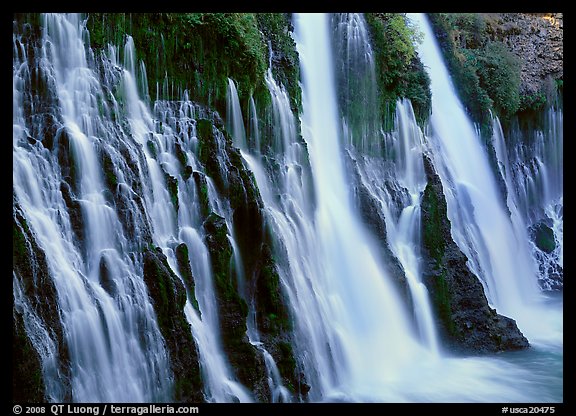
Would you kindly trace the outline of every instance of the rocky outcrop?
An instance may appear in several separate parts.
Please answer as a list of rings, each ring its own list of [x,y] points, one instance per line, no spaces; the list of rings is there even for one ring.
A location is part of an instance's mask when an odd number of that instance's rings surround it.
[[[143,255],[143,277],[148,289],[153,307],[156,313],[158,325],[166,343],[169,352],[171,367],[174,377],[174,399],[178,402],[200,402],[204,400],[202,390],[203,389],[197,349],[192,336],[190,325],[186,319],[184,312],[184,308],[186,301],[186,291],[183,284],[170,268],[165,256],[158,247],[156,250],[146,250]]]
[[[529,343],[517,327],[515,321],[499,314],[489,306],[482,285],[477,276],[472,273],[466,264],[467,258],[452,239],[450,222],[447,216],[447,209],[441,181],[436,173],[430,160],[425,156],[424,162],[428,183],[425,189],[421,205],[422,214],[423,260],[423,280],[429,290],[441,337],[446,344],[456,351],[468,353],[486,353],[509,350],[517,350],[529,347]]]
[[[230,271],[231,260],[233,255],[232,247],[227,237],[228,231],[225,219],[212,212],[205,221],[204,226],[206,234],[206,241],[211,259],[215,293],[219,308],[219,316],[223,347],[238,379],[253,392],[259,401],[265,401],[271,395],[265,379],[266,370],[264,361],[256,349],[249,341],[247,334],[246,320],[248,312],[248,307],[244,299],[239,295],[237,281]]]
[[[558,260],[557,244],[552,227],[552,222],[549,218],[545,218],[529,227],[528,234],[535,246],[534,255],[538,265],[539,271],[539,284],[543,290],[559,291],[563,290],[563,264]]]
[[[292,335],[293,319],[287,306],[287,302],[281,289],[281,283],[272,252],[269,232],[265,241],[262,245],[260,253],[259,262],[255,270],[254,281],[254,292],[253,296],[256,314],[256,320],[260,333],[260,338],[266,349],[273,357],[283,380],[284,386],[293,394],[305,399],[310,388],[307,384],[303,374],[297,371],[297,365],[292,347],[293,343]]]
[[[503,41],[513,53],[520,58],[521,66],[521,94],[533,94],[544,89],[547,78],[558,79],[563,79],[563,13],[495,13],[485,15],[486,19],[487,31],[492,38]]]

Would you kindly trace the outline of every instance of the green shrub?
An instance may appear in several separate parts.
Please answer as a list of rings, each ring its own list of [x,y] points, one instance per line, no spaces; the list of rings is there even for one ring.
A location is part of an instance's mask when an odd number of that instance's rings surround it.
[[[504,43],[497,41],[488,41],[479,54],[477,66],[481,86],[487,93],[493,101],[494,107],[497,113],[505,119],[509,119],[512,115],[518,111],[520,104],[520,62],[518,58],[508,50]]]

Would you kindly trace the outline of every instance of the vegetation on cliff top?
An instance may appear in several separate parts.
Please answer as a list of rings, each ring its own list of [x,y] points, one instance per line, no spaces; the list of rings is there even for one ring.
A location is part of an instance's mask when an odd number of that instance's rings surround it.
[[[497,115],[505,126],[515,116],[523,112],[531,113],[543,109],[550,99],[551,94],[543,89],[536,92],[521,92],[521,59],[513,53],[503,40],[493,35],[484,14],[474,13],[434,13],[429,15],[433,28],[460,97],[469,114],[475,122],[479,123],[484,134],[490,136],[490,111]],[[555,82],[551,80],[552,85],[546,88],[554,91],[562,88],[562,81]]]
[[[109,42],[123,46],[125,33],[133,37],[137,53],[137,58],[145,63],[150,89],[158,83],[165,99],[180,99],[178,92],[187,88],[194,99],[217,109],[221,114],[225,113],[227,81],[228,77],[235,80],[241,97],[246,98],[251,94],[257,94],[257,88],[262,89],[266,67],[267,48],[261,37],[254,14],[240,13],[149,13],[127,14],[93,13],[88,16],[87,24],[91,39],[91,46],[98,49],[106,46]]]

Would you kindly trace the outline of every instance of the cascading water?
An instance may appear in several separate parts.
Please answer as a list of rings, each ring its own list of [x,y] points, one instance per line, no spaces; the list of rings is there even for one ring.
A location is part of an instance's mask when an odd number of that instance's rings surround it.
[[[452,233],[456,242],[469,259],[469,265],[482,280],[488,299],[499,312],[516,320],[520,328],[530,340],[561,336],[561,324],[555,323],[552,329],[548,327],[549,321],[536,318],[549,309],[541,305],[542,299],[537,283],[537,272],[524,225],[513,204],[507,206],[501,197],[497,187],[495,175],[490,168],[486,152],[481,143],[479,135],[468,118],[457,96],[428,22],[423,15],[414,15],[410,17],[426,35],[418,51],[424,64],[429,68],[432,94],[432,113],[430,123],[431,130],[430,145],[436,168],[441,176],[447,200],[449,217],[452,223]],[[510,208],[512,216],[507,212]]]
[[[46,15],[43,55],[40,68],[48,80],[53,79],[63,118],[60,137],[70,139],[78,197],[86,227],[84,233],[86,244],[85,254],[76,247],[65,195],[60,190],[64,179],[58,164],[58,154],[49,157],[40,143],[33,147],[25,146],[27,127],[20,111],[14,112],[14,190],[29,223],[46,252],[59,295],[64,327],[69,343],[73,401],[148,402],[170,398],[172,377],[164,344],[142,280],[142,258],[132,254],[135,245],[144,244],[146,231],[150,226],[153,243],[164,251],[173,270],[178,274],[174,248],[183,241],[191,252],[190,265],[196,279],[196,291],[201,317],[187,300],[185,311],[198,346],[208,401],[251,401],[250,393],[233,379],[220,345],[217,312],[212,285],[210,261],[197,216],[198,191],[192,181],[183,179],[183,168],[175,155],[177,146],[185,152],[192,168],[201,169],[195,158],[194,104],[185,100],[176,111],[161,102],[157,102],[155,112],[161,120],[157,123],[138,93],[133,41],[129,36],[124,49],[124,66],[120,67],[118,48],[110,48],[103,62],[105,79],[119,81],[122,100],[120,105],[109,92],[110,84],[100,91],[98,78],[89,65],[83,40],[84,24],[77,15]],[[114,208],[107,200],[102,174],[105,170],[96,158],[100,148],[112,154],[106,177],[117,178],[119,192],[126,196],[127,210],[134,226],[132,240],[126,239]],[[20,77],[28,74],[24,59],[15,61],[15,100],[22,96],[18,89]],[[120,113],[122,107],[127,113],[129,135],[105,116]],[[177,195],[170,195],[165,175],[175,177],[179,184]],[[126,157],[121,148],[135,161],[138,177],[129,177]],[[142,186],[144,208],[134,197],[135,181]],[[47,394],[53,401],[64,401],[62,396],[48,390]],[[15,102],[15,109],[25,108],[20,102]],[[145,217],[139,217],[140,209],[145,209]],[[210,201],[215,208],[218,202],[211,197]],[[15,48],[19,47],[19,40],[15,37]]]
[[[330,43],[329,15],[296,15],[295,30],[303,77],[303,108],[302,125],[303,135],[307,141],[317,200],[313,221],[314,232],[318,245],[314,267],[318,268],[311,283],[316,296],[320,296],[320,315],[313,321],[325,327],[315,328],[310,335],[315,342],[309,347],[318,348],[316,357],[324,355],[331,358],[318,367],[318,372],[323,375],[318,393],[325,398],[336,390],[338,395],[345,391],[349,394],[370,383],[396,377],[411,355],[419,349],[409,328],[407,313],[375,254],[371,239],[364,229],[352,201],[345,173],[340,142],[340,132]],[[330,354],[320,353],[327,346]],[[318,339],[318,335],[325,335],[325,340]],[[304,306],[307,311],[314,308]],[[379,357],[377,363],[372,357]]]
[[[380,133],[380,118],[378,93],[374,60],[374,54],[370,41],[370,37],[363,15],[358,13],[337,13],[332,16],[334,31],[333,39],[335,54],[339,59],[335,60],[336,79],[340,87],[338,91],[339,95],[340,109],[343,115],[344,129],[344,139],[347,145],[353,145],[359,150],[366,154],[381,155],[381,142],[375,139]]]
[[[144,277],[145,254],[158,247],[188,295],[183,309],[196,345],[203,386],[201,397],[210,402],[253,401],[256,396],[237,380],[225,349],[219,302],[204,218],[211,212],[223,220],[232,252],[228,274],[248,304],[247,336],[264,361],[271,401],[288,401],[293,397],[284,382],[255,317],[259,312],[245,284],[243,253],[237,239],[231,202],[221,195],[230,178],[230,145],[214,126],[214,161],[210,173],[199,155],[207,143],[198,138],[198,122],[210,120],[209,110],[191,101],[185,92],[180,101],[161,101],[175,95],[169,79],[156,88],[156,102],[149,102],[145,65],[136,61],[133,39],[128,36],[122,48],[109,46],[105,53],[95,56],[87,43],[85,24],[78,15],[45,15],[39,47],[26,43],[20,34],[14,34],[13,97],[14,220],[16,233],[31,230],[24,238],[27,250],[35,240],[45,256],[49,275],[54,283],[65,346],[56,344],[57,337],[38,315],[26,289],[25,277],[14,272],[14,307],[22,317],[25,330],[40,355],[47,399],[56,402],[148,402],[173,400],[176,386],[168,342],[163,337]],[[294,321],[292,344],[296,366],[310,388],[306,401],[432,402],[437,401],[562,401],[561,324],[548,348],[484,358],[455,358],[438,346],[426,293],[420,279],[419,204],[425,181],[422,169],[422,144],[426,140],[447,192],[450,218],[474,206],[473,192],[462,195],[467,183],[452,191],[450,180],[471,178],[450,173],[459,160],[450,161],[438,135],[423,139],[407,100],[397,103],[396,129],[388,135],[376,134],[398,157],[386,162],[373,157],[370,136],[361,119],[346,120],[347,108],[339,113],[335,72],[330,35],[350,37],[348,53],[370,63],[369,55],[357,53],[367,41],[361,15],[295,15],[297,48],[300,55],[303,92],[302,139],[285,90],[268,71],[264,76],[271,98],[271,132],[261,131],[255,101],[250,98],[247,136],[235,83],[229,78],[227,125],[246,165],[253,171],[274,245],[274,260]],[[411,292],[413,312],[395,289],[372,236],[353,201],[354,187],[363,185],[378,202],[386,222],[388,245],[403,267]],[[504,154],[498,156],[514,179],[505,177],[509,187],[527,183],[511,202],[519,206],[518,225],[503,219],[512,235],[531,220],[529,175],[519,174],[522,157],[508,152],[508,163]],[[540,211],[562,199],[552,167],[561,164],[561,134],[560,155],[541,152],[538,157],[549,198]],[[474,254],[486,249],[460,229],[462,223],[453,218],[453,231],[479,271],[503,268],[479,261],[491,256]],[[439,134],[444,107],[434,100],[433,129]],[[179,253],[186,249],[192,278],[185,276]],[[436,86],[441,59],[428,63]],[[347,170],[349,157],[356,163],[358,183]],[[352,73],[370,75],[372,70],[359,64]],[[51,122],[56,125],[52,144],[45,134]],[[450,91],[435,93],[452,103]],[[561,233],[561,210],[553,228]],[[69,360],[59,361],[64,348],[69,349]],[[339,31],[330,31],[330,20],[339,24]],[[513,282],[504,289],[514,289],[525,282]],[[40,257],[33,267],[41,268]]]
[[[192,177],[184,178],[184,167],[176,155],[176,145],[183,151],[191,169],[198,172],[202,168],[194,152],[194,142],[197,141],[195,127],[195,106],[185,97],[176,112],[167,102],[157,101],[155,111],[159,116],[163,132],[155,132],[154,118],[137,95],[135,81],[130,71],[126,70],[124,76],[130,125],[135,138],[145,149],[146,162],[153,188],[146,193],[146,203],[154,232],[154,243],[161,247],[174,271],[178,271],[175,247],[181,243],[185,243],[190,253],[190,267],[198,282],[195,288],[200,314],[194,309],[188,296],[185,312],[199,349],[201,365],[205,379],[207,400],[217,402],[241,401],[252,402],[251,394],[239,383],[235,381],[222,350],[217,310],[208,251],[203,241],[199,216],[198,196],[199,192]],[[230,217],[224,201],[220,201],[212,186],[208,185],[211,207],[216,213]],[[178,194],[174,197],[166,187],[165,174],[178,180]],[[133,43],[129,37],[125,50],[125,56],[134,56]]]
[[[385,145],[387,151],[397,156],[388,167],[383,159],[360,155],[355,156],[361,183],[378,202],[385,218],[388,243],[392,251],[403,267],[414,307],[414,314],[420,337],[437,356],[439,348],[435,325],[427,289],[422,280],[421,263],[421,225],[420,204],[426,181],[422,159],[423,136],[417,124],[410,101],[405,100],[397,102],[396,130],[388,136]]]
[[[77,402],[111,401],[115,402],[159,400],[169,393],[171,378],[167,354],[143,283],[140,278],[142,263],[130,254],[134,244],[116,231],[121,228],[117,215],[106,200],[100,163],[95,155],[108,145],[99,138],[111,134],[108,120],[100,116],[96,102],[104,102],[98,79],[89,67],[83,41],[84,24],[79,17],[48,14],[44,16],[44,32],[38,54],[37,68],[27,69],[26,58],[14,61],[14,77],[27,76],[34,71],[44,79],[58,103],[55,111],[61,120],[55,140],[63,153],[69,148],[73,163],[72,179],[65,178],[59,167],[57,152],[49,153],[38,141],[34,146],[26,145],[30,130],[21,111],[14,114],[13,155],[14,162],[13,179],[14,193],[39,244],[46,254],[49,269],[57,290],[62,323],[70,355],[71,395]],[[85,237],[82,243],[76,240],[68,209],[69,189],[67,181],[72,182],[79,206],[78,215],[85,219],[81,232]],[[54,401],[65,400],[56,392],[47,390],[47,396]],[[20,90],[15,90],[15,98],[24,98]],[[14,46],[18,48],[19,40],[15,35]],[[20,101],[14,108],[25,108]]]
[[[358,170],[359,182],[354,184],[355,188],[364,187],[376,202],[386,224],[386,242],[402,265],[411,295],[416,321],[421,337],[434,351],[438,350],[437,336],[427,290],[422,281],[420,261],[421,256],[420,215],[420,201],[426,182],[422,160],[422,134],[417,124],[410,102],[406,100],[397,102],[396,129],[392,134],[383,134],[380,128],[380,117],[376,71],[372,48],[364,17],[356,13],[333,14],[335,62],[337,70],[344,137],[348,155],[355,162],[347,166],[348,170]]]
[[[509,139],[505,140],[504,134],[497,118],[493,118],[494,146],[499,161],[500,172],[505,181],[508,194],[508,202],[519,215],[531,234],[532,249],[539,266],[539,282],[543,289],[561,289],[563,277],[563,125],[563,110],[552,107],[545,111],[542,122],[543,127],[530,132],[524,132],[517,128],[511,129]]]
[[[227,114],[231,115],[228,117],[229,122],[228,129],[233,135],[235,146],[242,150],[247,150],[246,132],[244,127],[241,108],[235,83],[232,79],[228,78],[227,101]]]

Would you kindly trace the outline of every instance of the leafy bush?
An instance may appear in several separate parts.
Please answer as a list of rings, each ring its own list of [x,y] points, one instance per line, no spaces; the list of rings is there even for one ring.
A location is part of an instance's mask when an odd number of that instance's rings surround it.
[[[501,42],[495,41],[489,41],[480,52],[478,58],[477,70],[480,78],[480,82],[481,86],[491,98],[496,112],[505,119],[509,119],[512,115],[518,111],[520,103],[520,62],[518,58],[507,49],[506,45]]]

